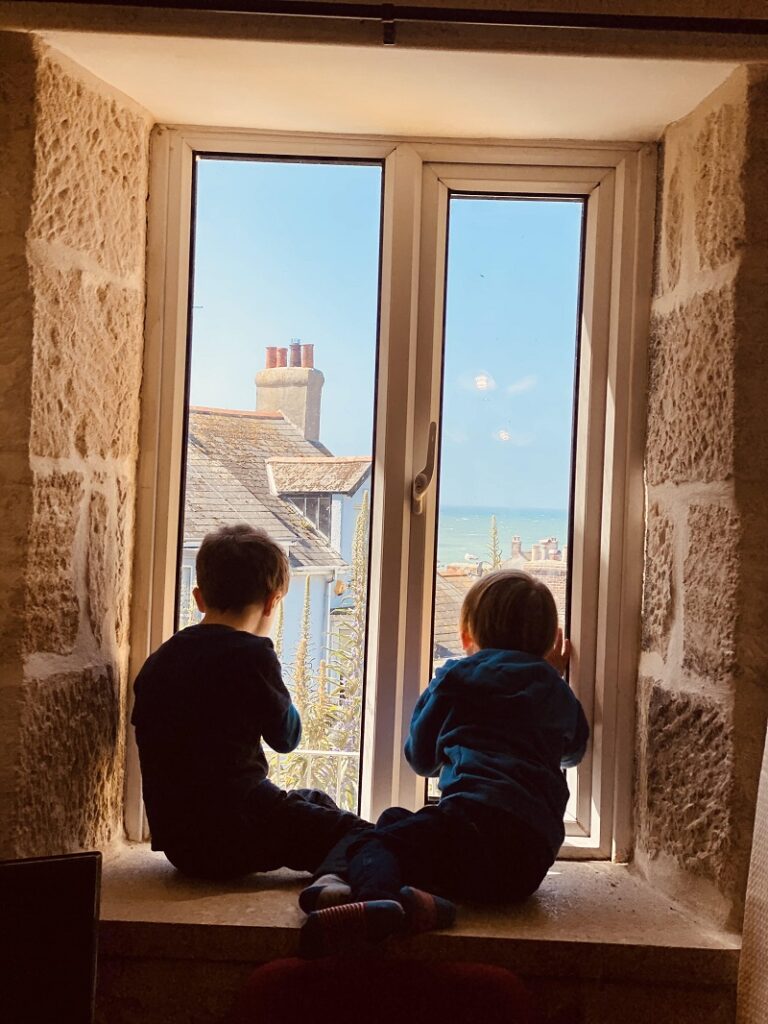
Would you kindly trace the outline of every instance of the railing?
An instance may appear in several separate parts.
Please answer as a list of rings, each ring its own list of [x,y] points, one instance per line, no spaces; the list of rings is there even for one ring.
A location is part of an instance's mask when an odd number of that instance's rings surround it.
[[[339,806],[347,810],[356,810],[360,765],[360,753],[355,751],[299,749],[287,754],[280,754],[267,750],[267,756],[270,767],[271,782],[285,789],[316,788],[328,793]]]

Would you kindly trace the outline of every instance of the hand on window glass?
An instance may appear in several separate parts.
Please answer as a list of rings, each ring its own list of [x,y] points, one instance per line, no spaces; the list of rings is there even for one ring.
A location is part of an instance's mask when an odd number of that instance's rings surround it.
[[[562,676],[564,676],[570,659],[571,647],[570,641],[564,637],[562,628],[558,628],[557,636],[554,644],[549,653],[545,656],[545,660]]]

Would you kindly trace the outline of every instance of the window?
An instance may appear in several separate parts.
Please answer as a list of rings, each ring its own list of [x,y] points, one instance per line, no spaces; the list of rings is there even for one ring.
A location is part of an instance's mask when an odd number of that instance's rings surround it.
[[[187,364],[182,520],[177,629],[199,620],[197,609],[189,600],[187,578],[204,535],[219,526],[245,521],[264,529],[287,551],[293,583],[280,605],[273,637],[285,680],[303,720],[302,740],[297,750],[284,755],[268,751],[271,778],[285,788],[313,787],[328,791],[348,810],[358,806],[368,565],[368,544],[378,303],[382,164],[199,156],[195,158],[191,274],[193,285]],[[347,608],[358,626],[343,634],[332,628],[332,613]]]
[[[153,157],[146,388],[141,469],[145,499],[139,508],[135,664],[173,630],[176,598],[183,600],[187,557],[179,522],[184,460],[187,374],[194,374],[197,291],[188,288],[193,230],[193,185],[201,164],[268,167],[278,176],[287,169],[382,168],[379,288],[368,309],[378,306],[375,383],[363,394],[373,419],[375,446],[360,433],[345,451],[318,435],[314,452],[273,450],[263,453],[265,491],[332,550],[343,551],[344,503],[365,501],[367,581],[355,583],[351,565],[324,565],[327,608],[319,645],[327,660],[350,643],[365,657],[363,713],[358,792],[362,812],[369,817],[393,803],[416,807],[424,801],[424,785],[403,762],[402,747],[415,700],[429,679],[434,659],[452,652],[439,638],[436,616],[453,555],[445,556],[455,495],[464,489],[487,520],[487,563],[515,553],[561,583],[560,606],[575,645],[570,677],[592,724],[592,747],[571,787],[566,856],[606,856],[629,845],[628,801],[632,762],[631,721],[642,565],[642,396],[653,202],[653,151],[632,144],[600,147],[401,143],[383,140],[275,137],[258,134],[163,130],[156,136]],[[453,384],[473,369],[467,396],[493,395],[493,409],[480,424],[488,443],[519,450],[519,480],[532,480],[524,468],[525,425],[512,419],[514,409],[551,426],[555,468],[523,502],[459,476],[449,448],[468,414]],[[550,271],[559,296],[546,304],[548,262],[544,253],[534,273],[546,338],[518,337],[510,326],[510,302],[525,303],[533,290],[527,277],[508,287],[503,276],[533,274],[531,266],[506,267],[524,227],[541,247],[545,219],[560,217]],[[482,311],[483,296],[497,322],[483,346],[473,349],[471,327]],[[537,529],[506,514],[526,506],[555,510]],[[348,763],[327,787],[348,801],[355,797]],[[139,786],[129,783],[128,830],[140,835]],[[473,441],[472,471],[486,460],[485,484],[500,472]],[[292,351],[285,323],[286,351],[267,358],[301,362],[303,340]],[[497,236],[479,277],[478,239]],[[521,398],[536,387],[545,380],[552,411],[540,390],[535,404]],[[343,288],[327,302],[343,312],[349,299]],[[482,552],[463,564],[484,572]],[[502,354],[494,331],[515,350]],[[192,324],[191,370],[187,354],[188,323]],[[226,417],[207,406],[195,416]],[[520,309],[521,323],[537,315]]]

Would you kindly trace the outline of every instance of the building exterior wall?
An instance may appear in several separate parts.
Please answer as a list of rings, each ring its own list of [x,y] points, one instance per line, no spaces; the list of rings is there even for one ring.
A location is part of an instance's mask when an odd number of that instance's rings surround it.
[[[0,362],[3,472],[0,487],[4,524],[2,535],[3,720],[0,795],[3,824],[0,857],[41,855],[107,845],[121,824],[128,644],[128,610],[143,339],[145,220],[150,122],[141,110],[28,36],[0,33],[0,130],[9,144],[10,161],[4,162],[0,225],[0,316],[3,322]]]
[[[743,67],[688,117],[668,129],[663,144],[655,286],[651,324],[646,465],[647,489],[646,566],[638,706],[636,813],[636,861],[653,882],[725,924],[738,925],[742,914],[760,759],[768,702],[768,648],[765,633],[768,609],[768,523],[763,512],[768,483],[768,424],[764,409],[768,380],[768,263],[766,259],[768,235],[768,72]]]

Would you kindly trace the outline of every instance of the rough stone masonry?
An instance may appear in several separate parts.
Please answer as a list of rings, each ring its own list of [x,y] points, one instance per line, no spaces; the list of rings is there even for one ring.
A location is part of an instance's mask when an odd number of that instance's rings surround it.
[[[121,828],[128,643],[128,609],[143,342],[145,238],[149,120],[136,106],[28,36],[2,33],[0,37],[0,135],[4,160],[0,207],[0,457],[3,530],[0,537],[1,659],[0,816],[3,822],[0,856],[28,856],[105,846]]]
[[[643,637],[638,694],[636,802],[636,859],[651,880],[725,925],[738,926],[742,915],[760,760],[768,703],[768,648],[765,625],[768,620],[768,522],[762,509],[768,488],[768,421],[764,404],[768,388],[768,293],[766,160],[768,71],[743,66],[693,113],[668,129],[664,138],[654,295],[650,337],[646,463],[647,521]]]

